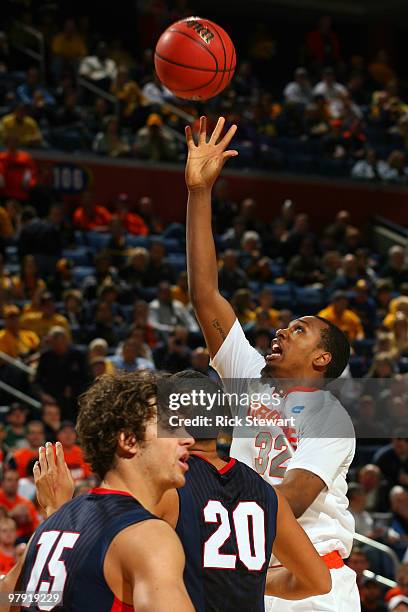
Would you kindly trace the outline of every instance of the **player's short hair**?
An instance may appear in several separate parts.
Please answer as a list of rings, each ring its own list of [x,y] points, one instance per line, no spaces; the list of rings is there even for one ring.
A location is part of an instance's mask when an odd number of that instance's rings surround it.
[[[319,316],[314,317],[325,323],[326,327],[321,330],[321,346],[327,351],[331,353],[332,358],[324,373],[324,378],[329,379],[335,379],[340,376],[348,364],[350,356],[350,344],[346,335],[340,328],[331,322],[324,318]]]
[[[156,416],[156,406],[157,388],[156,379],[152,374],[137,372],[130,373],[124,372],[102,375],[79,399],[79,414],[77,422],[77,433],[86,458],[95,473],[103,479],[106,473],[113,467],[119,434],[123,432],[127,438],[135,437],[137,442],[143,443],[147,424]]]

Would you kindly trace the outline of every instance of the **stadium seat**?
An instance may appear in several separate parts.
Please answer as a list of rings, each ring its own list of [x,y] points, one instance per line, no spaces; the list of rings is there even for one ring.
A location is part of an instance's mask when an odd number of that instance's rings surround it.
[[[106,248],[109,242],[111,236],[107,233],[103,233],[91,231],[86,234],[86,241],[89,246],[96,252]]]
[[[178,273],[186,270],[186,255],[184,254],[178,253],[174,253],[169,255],[166,257],[166,262],[172,266],[176,271]]]
[[[94,274],[94,268],[90,266],[79,266],[74,268],[74,276],[76,281],[80,284],[86,277]]]
[[[163,242],[165,246],[167,255],[168,254],[185,254],[185,244],[180,241],[180,240],[173,238],[165,238]]]
[[[324,307],[326,295],[323,289],[312,287],[295,287],[294,292],[297,305],[297,310],[306,314],[315,314]]]
[[[294,297],[293,292],[293,287],[291,283],[284,283],[280,284],[265,284],[264,288],[271,290],[275,298],[275,306],[278,308],[288,308],[292,310],[293,308]]]
[[[69,249],[63,250],[63,257],[73,262],[75,266],[88,266],[90,263],[90,257],[88,248],[81,246],[75,249]]]
[[[148,249],[150,244],[150,241],[148,237],[142,236],[127,235],[126,240],[126,244],[127,246],[132,248],[141,247]]]

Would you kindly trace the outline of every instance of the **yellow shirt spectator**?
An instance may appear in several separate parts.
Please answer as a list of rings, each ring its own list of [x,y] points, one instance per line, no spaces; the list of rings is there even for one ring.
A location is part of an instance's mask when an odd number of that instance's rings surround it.
[[[51,328],[55,326],[63,327],[68,332],[70,339],[71,337],[69,324],[65,316],[55,313],[50,317],[46,317],[43,312],[30,312],[26,314],[23,314],[20,320],[20,324],[23,329],[33,331],[41,338],[47,335]]]
[[[388,329],[392,329],[395,319],[396,313],[401,312],[408,317],[408,296],[400,296],[391,300],[389,307],[389,311],[384,320],[383,325]]]
[[[352,342],[357,339],[364,339],[364,331],[359,317],[354,312],[347,308],[336,308],[335,302],[326,308],[320,311],[318,316],[326,319],[340,328],[347,336],[350,342]],[[347,303],[347,298],[338,298],[343,299]]]
[[[36,350],[40,344],[40,340],[37,334],[31,331],[25,330],[21,330],[19,326],[19,317],[20,311],[18,307],[13,305],[4,307],[5,329],[0,331],[0,351],[5,353],[14,359],[21,358],[31,352]]]
[[[0,206],[0,236],[8,238],[14,235],[14,230],[10,215],[4,207]]]
[[[24,145],[28,146],[42,143],[42,135],[37,122],[33,118],[26,115],[23,110],[23,115],[17,115],[17,113],[11,113],[3,117],[0,124],[2,135],[5,142],[9,136],[13,137],[17,139],[19,145]]]
[[[265,309],[260,306],[258,307],[257,307],[255,311],[256,315],[263,312],[267,313],[270,320],[271,326],[275,328],[275,329],[279,327],[279,322],[280,312],[277,310],[273,308],[269,308],[265,311]]]
[[[51,47],[52,49],[52,54],[68,61],[75,61],[88,54],[88,50],[82,36],[78,32],[74,20],[70,19],[67,19],[61,32],[54,36]]]

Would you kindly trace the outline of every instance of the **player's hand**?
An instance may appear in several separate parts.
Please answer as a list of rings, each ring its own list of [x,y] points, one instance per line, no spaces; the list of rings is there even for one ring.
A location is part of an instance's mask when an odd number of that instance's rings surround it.
[[[74,488],[74,482],[70,471],[65,461],[63,450],[61,443],[57,442],[55,446],[55,455],[53,445],[48,442],[45,448],[40,446],[39,453],[39,459],[34,466],[33,472],[37,493],[38,502],[41,508],[46,512],[47,518],[73,497]]]
[[[188,149],[188,155],[185,173],[185,177],[187,186],[190,191],[206,189],[211,189],[215,181],[219,175],[225,163],[229,158],[237,156],[238,152],[234,150],[226,150],[237,129],[235,124],[230,127],[228,131],[220,141],[220,139],[225,122],[224,117],[220,117],[214,130],[207,143],[206,126],[206,118],[201,116],[198,143],[196,146],[192,134],[191,127],[187,126],[185,130]]]

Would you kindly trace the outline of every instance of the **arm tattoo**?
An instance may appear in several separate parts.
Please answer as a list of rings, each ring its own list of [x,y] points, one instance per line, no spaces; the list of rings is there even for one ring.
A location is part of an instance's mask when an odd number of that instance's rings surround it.
[[[218,320],[216,319],[215,318],[212,322],[212,326],[218,331],[222,339],[224,340],[226,339],[226,335]]]

